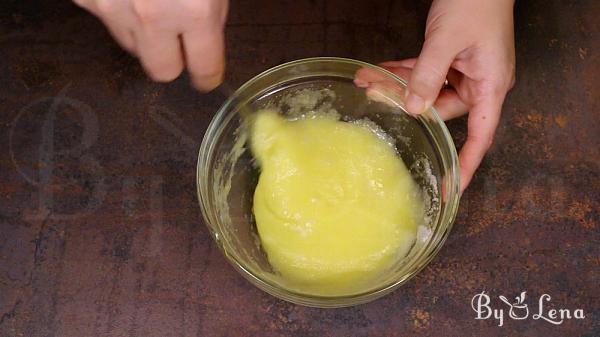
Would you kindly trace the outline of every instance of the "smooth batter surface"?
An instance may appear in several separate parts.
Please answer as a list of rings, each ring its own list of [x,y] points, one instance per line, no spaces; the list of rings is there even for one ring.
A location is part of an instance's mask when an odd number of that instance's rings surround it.
[[[258,113],[251,130],[252,150],[261,170],[254,196],[254,213],[261,242],[271,264],[283,277],[298,286],[325,294],[349,291],[374,279],[407,253],[415,238],[419,211],[421,206],[415,193],[415,185],[407,169],[393,147],[367,126],[339,121],[333,117],[313,117],[296,120],[287,120],[273,111],[263,110]]]

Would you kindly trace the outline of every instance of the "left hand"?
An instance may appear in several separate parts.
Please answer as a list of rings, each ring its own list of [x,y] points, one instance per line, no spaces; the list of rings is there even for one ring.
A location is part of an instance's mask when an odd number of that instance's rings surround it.
[[[478,0],[434,0],[428,16],[424,45],[418,58],[387,62],[380,65],[408,80],[408,87],[405,93],[405,107],[410,114],[421,114],[433,104],[443,119],[448,120],[465,114],[469,111],[467,139],[460,152],[459,158],[461,177],[461,193],[466,188],[485,154],[490,147],[499,121],[503,102],[507,93],[515,83],[514,75],[515,63],[513,17],[513,0],[482,1]],[[362,86],[368,85],[368,79],[362,79],[359,71],[355,80]],[[450,87],[443,87],[447,78]]]

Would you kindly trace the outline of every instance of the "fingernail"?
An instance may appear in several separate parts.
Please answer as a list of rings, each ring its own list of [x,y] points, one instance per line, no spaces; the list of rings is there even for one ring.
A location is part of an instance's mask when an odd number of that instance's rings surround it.
[[[222,81],[222,75],[216,75],[214,76],[198,77],[193,79],[193,83],[196,88],[201,91],[206,92],[210,91],[218,86]]]
[[[355,78],[354,80],[354,84],[358,87],[363,88],[367,88],[369,86],[369,82],[368,82],[358,79]]]
[[[426,105],[424,100],[419,96],[407,90],[406,92],[405,105],[406,110],[411,114],[415,115],[420,114],[426,109]]]

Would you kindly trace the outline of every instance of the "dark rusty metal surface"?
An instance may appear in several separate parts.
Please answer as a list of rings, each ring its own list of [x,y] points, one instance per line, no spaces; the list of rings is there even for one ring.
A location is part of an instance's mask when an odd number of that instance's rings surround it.
[[[258,72],[285,61],[316,55],[346,56],[373,62],[417,55],[429,3],[421,1],[233,1],[227,30],[228,66],[225,85],[206,96],[193,91],[184,77],[168,85],[153,83],[146,78],[135,60],[120,50],[97,20],[67,1],[29,1],[3,0],[0,11],[0,337],[11,336],[557,336],[600,336],[600,148],[600,48],[599,1],[517,1],[516,18],[518,83],[507,99],[495,144],[463,198],[458,219],[446,245],[432,263],[405,286],[385,298],[358,307],[330,310],[307,308],[280,301],[254,288],[230,267],[210,239],[200,214],[195,192],[195,165],[200,141],[210,119],[230,91]],[[470,298],[482,291],[511,298],[526,290],[531,310],[536,310],[538,295],[550,293],[554,308],[584,308],[586,318],[555,325],[539,320],[516,321],[506,318],[502,328],[492,319],[476,321]],[[458,145],[465,140],[465,119],[448,123]],[[500,309],[503,304],[495,298],[493,304]]]

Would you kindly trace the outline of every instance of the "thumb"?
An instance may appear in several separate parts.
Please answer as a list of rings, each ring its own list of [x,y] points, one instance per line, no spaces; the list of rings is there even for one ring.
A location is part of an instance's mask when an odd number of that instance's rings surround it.
[[[408,83],[408,89],[405,94],[405,106],[407,111],[412,114],[420,114],[430,107],[437,98],[446,78],[449,69],[457,54],[449,48],[449,44],[433,37],[426,40],[419,56],[415,64]]]

